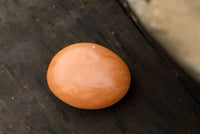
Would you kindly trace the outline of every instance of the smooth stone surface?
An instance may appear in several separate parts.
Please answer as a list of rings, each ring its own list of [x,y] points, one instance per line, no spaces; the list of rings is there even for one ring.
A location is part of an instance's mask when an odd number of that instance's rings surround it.
[[[171,54],[176,61],[190,74],[200,82],[200,25],[200,1],[196,0],[127,0],[130,6],[139,19],[139,20],[150,34],[157,40],[158,40],[163,47],[167,50],[169,54]]]
[[[125,96],[130,86],[131,78],[129,70],[127,66],[122,59],[110,50],[102,46],[92,43],[77,43],[64,48],[55,55],[50,64],[48,70],[47,75],[47,79],[49,87],[54,94],[60,99],[71,106],[83,109],[99,109],[108,107],[116,103]]]

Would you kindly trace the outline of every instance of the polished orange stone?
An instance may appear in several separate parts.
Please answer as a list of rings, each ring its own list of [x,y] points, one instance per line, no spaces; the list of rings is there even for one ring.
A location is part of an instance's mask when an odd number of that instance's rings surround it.
[[[107,107],[112,105],[118,102],[127,92],[129,88],[131,80],[130,72],[127,66],[123,60],[112,51],[102,46],[96,44],[90,43],[78,43],[66,47],[56,54],[52,60],[49,66],[47,73],[47,80],[49,87],[56,97],[57,97],[61,100],[67,104],[77,108],[86,109],[99,109]]]

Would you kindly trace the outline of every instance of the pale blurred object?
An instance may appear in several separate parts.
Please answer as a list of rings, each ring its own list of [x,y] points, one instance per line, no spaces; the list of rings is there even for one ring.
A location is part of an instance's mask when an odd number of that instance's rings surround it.
[[[160,42],[160,43],[185,70],[200,82],[200,1],[196,0],[127,0],[130,6],[144,27],[154,38]]]

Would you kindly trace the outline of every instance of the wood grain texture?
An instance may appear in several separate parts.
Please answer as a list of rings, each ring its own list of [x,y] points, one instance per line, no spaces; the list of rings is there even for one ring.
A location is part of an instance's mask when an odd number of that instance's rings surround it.
[[[149,42],[129,17],[118,1],[110,0],[50,0],[46,1],[38,0],[1,0],[0,3],[0,129],[0,134],[67,134],[142,134],[146,133],[167,134],[198,134],[200,126],[200,85],[195,82],[191,79],[162,51],[160,51],[159,46],[153,42]],[[49,64],[53,56],[61,49],[70,44],[79,42],[93,42],[108,47],[120,56],[128,64],[133,78],[129,92],[120,102],[113,106],[102,110],[82,110],[70,107],[59,100],[51,93],[47,85],[46,78],[46,72]]]

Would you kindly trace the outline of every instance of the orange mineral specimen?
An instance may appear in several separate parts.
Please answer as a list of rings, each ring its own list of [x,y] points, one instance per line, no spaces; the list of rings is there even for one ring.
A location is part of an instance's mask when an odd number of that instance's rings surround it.
[[[49,66],[47,73],[47,80],[49,87],[56,97],[57,97],[61,100],[67,104],[77,108],[86,109],[99,109],[108,107],[116,103],[125,96],[129,88],[131,80],[130,72],[127,66],[123,60],[112,51],[102,46],[92,43],[78,43],[66,47],[56,54],[52,60]]]

